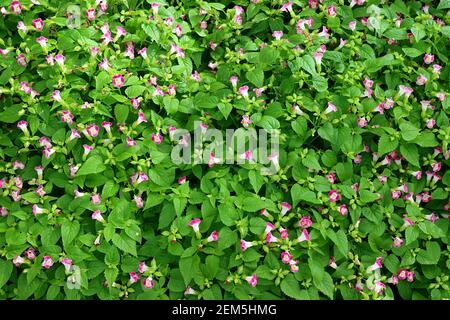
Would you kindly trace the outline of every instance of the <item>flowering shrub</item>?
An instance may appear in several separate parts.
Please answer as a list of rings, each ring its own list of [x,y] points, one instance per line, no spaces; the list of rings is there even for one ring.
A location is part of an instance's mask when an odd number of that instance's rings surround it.
[[[23,299],[374,299],[449,299],[449,155],[450,69],[449,65],[450,1],[300,0],[293,1],[243,0],[214,3],[203,1],[99,1],[2,0],[0,27],[0,193],[0,297]],[[171,152],[180,144],[189,146],[188,137],[176,138],[178,128],[193,133],[199,122],[203,135],[211,129],[264,129],[279,140],[278,149],[266,158],[276,169],[273,174],[262,174],[263,164],[255,160],[256,148],[234,155],[245,163],[225,164],[215,152],[207,153],[206,163],[175,163]]]

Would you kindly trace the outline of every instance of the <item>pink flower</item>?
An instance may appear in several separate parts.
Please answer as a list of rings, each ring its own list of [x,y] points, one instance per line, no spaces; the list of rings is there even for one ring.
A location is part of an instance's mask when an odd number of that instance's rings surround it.
[[[289,264],[293,257],[289,252],[285,251],[283,252],[282,252],[280,256],[281,260],[284,264]]]
[[[208,242],[213,242],[218,241],[219,235],[220,234],[216,231],[213,231],[209,237],[207,239]]]
[[[57,54],[59,55],[56,55],[54,59],[58,64],[58,65],[63,66],[65,61],[65,56],[61,54]]]
[[[27,64],[27,60],[24,54],[19,54],[17,57],[17,63],[22,66],[26,66]]]
[[[69,258],[65,257],[61,259],[61,264],[63,264],[66,270],[69,271],[73,263],[73,261]]]
[[[337,264],[336,264],[334,256],[330,256],[329,259],[328,266],[329,266],[334,269],[337,269]]]
[[[257,275],[255,274],[251,275],[253,276],[249,276],[244,279],[253,287],[255,287],[257,284]]]
[[[281,10],[280,8],[281,12],[291,12],[292,10],[292,8],[293,2],[291,1],[288,2],[283,4]]]
[[[151,2],[151,7],[154,15],[157,15],[159,10],[160,4],[160,3],[153,2],[152,4]]]
[[[434,55],[427,53],[424,56],[423,61],[424,59],[424,63],[428,64],[432,64],[430,63],[434,62],[435,58]]]
[[[103,223],[104,221],[105,223],[105,221],[102,215],[101,214],[100,210],[96,210],[92,213],[91,217],[92,219]]]
[[[46,256],[43,257],[43,261],[42,266],[47,269],[49,269],[54,263],[53,259],[51,257],[46,255]]]
[[[112,76],[112,82],[113,86],[117,88],[121,88],[124,84],[124,79],[123,75],[119,74]]]
[[[266,222],[265,234],[267,234],[271,232],[271,231],[275,229],[275,226],[270,222]]]
[[[421,86],[426,84],[427,80],[427,78],[423,75],[422,74],[418,76],[416,80],[416,84]]]
[[[138,116],[137,123],[138,125],[144,122],[147,123],[147,120],[144,113],[141,111],[138,112]]]
[[[314,59],[317,65],[320,65],[323,57],[323,53],[318,51],[314,53]]]
[[[307,230],[308,229],[303,229],[302,233],[301,234],[297,239],[297,240],[299,243],[305,241],[310,241],[310,236]]]
[[[236,87],[239,80],[237,76],[231,76],[229,80],[234,88],[235,87]]]
[[[101,126],[108,132],[112,131],[111,130],[112,123],[107,121],[103,121],[105,122],[102,122]]]
[[[382,294],[384,290],[386,287],[386,285],[380,281],[375,281],[375,286],[374,291],[378,294]]]
[[[350,30],[353,31],[357,28],[356,27],[357,21],[353,21],[349,22],[349,26],[348,24]]]
[[[392,275],[391,278],[388,279],[388,283],[394,284],[394,285],[398,284],[398,280],[399,280],[397,276],[396,275]]]
[[[117,26],[116,29],[117,33],[116,33],[118,37],[126,35],[126,31],[123,27]]]
[[[274,31],[272,35],[276,40],[280,40],[283,36],[283,31]]]
[[[305,229],[309,228],[313,223],[310,216],[303,216],[299,221],[298,226],[304,229]]]
[[[359,117],[361,118],[358,118],[357,122],[358,126],[362,128],[366,126],[367,126],[367,120],[363,117]]]
[[[413,90],[412,88],[407,87],[403,85],[400,85],[399,88],[399,95],[401,96],[405,95],[406,99],[407,98],[412,94]]]
[[[186,176],[183,176],[178,179],[178,184],[182,185],[183,184],[186,182]]]
[[[252,242],[248,242],[244,240],[241,239],[240,242],[240,247],[242,251],[246,251],[249,248],[253,246],[253,243]]]
[[[250,126],[248,125],[252,123],[252,122],[248,115],[244,115],[242,116],[241,125],[242,123],[244,128],[248,128]]]
[[[281,215],[283,216],[289,211],[293,208],[292,207],[288,202],[282,202],[281,204],[282,212],[281,210]]]
[[[327,15],[331,17],[335,17],[336,15],[336,6],[335,8],[334,4],[332,5],[327,7]]]
[[[32,211],[35,216],[39,214],[40,214],[44,213],[44,209],[41,208],[35,204],[32,207]]]
[[[346,204],[342,204],[338,209],[339,213],[341,216],[348,215],[348,210],[346,206]]]
[[[143,279],[143,284],[145,288],[150,289],[152,289],[153,288],[155,283],[154,284],[154,280],[150,277]]]
[[[15,256],[12,261],[13,263],[16,267],[20,267],[25,261],[25,259],[20,256]]]
[[[137,207],[138,208],[142,208],[144,204],[144,202],[141,196],[135,195],[134,194],[133,200],[135,203]]]
[[[170,95],[175,95],[176,93],[176,88],[174,84],[170,84],[172,85],[169,85],[167,90],[169,91],[167,93]]]
[[[139,263],[138,267],[138,271],[141,273],[143,273],[147,271],[148,270],[148,266],[146,265],[144,261],[143,261]]]
[[[397,248],[401,247],[404,241],[400,238],[399,237],[395,237],[393,240],[393,244],[391,245],[395,248]]]
[[[195,81],[197,82],[201,82],[201,77],[199,73],[197,72],[199,71],[194,71],[191,75],[191,77],[190,78]]]
[[[265,241],[266,239],[266,243],[268,246],[271,242],[272,243],[278,242],[278,239],[274,236],[273,236],[271,232],[269,232],[266,234]]]
[[[329,201],[332,202],[336,202],[340,200],[340,195],[337,191],[333,189],[334,190],[330,190],[328,194],[329,198]]]
[[[41,18],[39,18],[32,21],[33,28],[34,27],[37,31],[41,31],[43,28],[45,24]]]
[[[220,163],[222,159],[215,157],[215,153],[213,152],[211,152],[209,157],[208,164],[209,167],[213,167],[216,164]]]
[[[371,272],[382,268],[383,267],[382,262],[382,257],[377,257],[375,263],[367,268],[367,272]]]
[[[158,145],[161,144],[162,140],[163,140],[163,136],[161,134],[157,133],[152,133],[151,138],[154,143],[154,144]]]
[[[248,90],[249,88],[246,84],[245,86],[241,86],[238,90],[238,93],[242,95],[244,97],[248,97]]]
[[[415,275],[414,271],[409,271],[407,275],[407,281],[409,282],[413,282],[414,280]]]
[[[10,5],[10,8],[13,13],[17,15],[19,15],[21,13],[22,9],[21,3],[18,1],[12,1]]]
[[[25,257],[30,260],[34,260],[36,257],[36,250],[32,247],[28,248],[24,253]]]
[[[92,194],[91,198],[91,202],[96,205],[101,204],[101,198],[99,194],[97,193],[93,193],[95,194]]]
[[[86,131],[89,136],[94,137],[98,136],[99,132],[99,127],[95,124],[91,124],[86,127]]]
[[[130,272],[129,275],[131,284],[133,284],[137,282],[140,278],[140,275],[138,273],[134,272]]]
[[[91,8],[89,8],[86,12],[86,14],[85,14],[88,20],[91,21],[95,19],[96,17],[96,13],[95,9]]]
[[[192,220],[191,220],[188,225],[193,228],[193,229],[195,233],[199,233],[199,226],[201,222],[201,220],[202,219],[196,218]]]
[[[398,279],[401,280],[406,280],[408,276],[408,270],[404,269],[400,269],[397,274],[398,275]]]
[[[183,33],[182,26],[181,28],[180,24],[177,24],[173,31],[178,37],[181,37]]]
[[[17,124],[17,128],[18,128],[22,131],[24,132],[27,131],[27,127],[28,125],[27,121],[23,120],[19,121]]]
[[[280,228],[279,230],[280,234],[280,237],[283,239],[287,239],[289,237],[288,230],[284,228]]]
[[[325,114],[332,113],[330,112],[335,112],[337,111],[337,107],[333,104],[330,102],[328,102],[327,105],[328,105],[326,111],[325,109]]]
[[[260,210],[259,213],[261,215],[265,217],[269,217],[269,214],[267,210],[265,209],[267,208],[264,208]]]

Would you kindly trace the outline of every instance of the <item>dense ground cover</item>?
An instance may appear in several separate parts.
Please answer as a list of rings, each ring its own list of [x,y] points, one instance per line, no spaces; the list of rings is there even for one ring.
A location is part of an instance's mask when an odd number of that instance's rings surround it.
[[[203,1],[26,1],[1,1],[0,35],[0,298],[24,299],[450,299],[449,202],[449,79],[450,1],[266,1],[262,0],[209,2]],[[279,140],[278,150],[271,153],[266,164],[257,161],[258,150],[247,145],[244,154],[235,154],[235,160],[245,158],[247,163],[220,163],[217,149],[207,151],[204,163],[178,163],[172,159],[173,148],[188,143],[185,136],[178,138],[176,128],[194,132],[198,121],[204,135],[212,129],[264,129]],[[270,164],[276,170],[268,175],[262,169]],[[215,146],[205,139],[204,146]]]

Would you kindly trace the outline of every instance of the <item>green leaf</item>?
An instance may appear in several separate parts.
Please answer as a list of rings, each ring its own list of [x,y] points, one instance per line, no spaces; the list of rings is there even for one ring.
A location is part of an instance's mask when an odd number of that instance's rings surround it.
[[[432,132],[423,132],[412,141],[422,147],[434,147],[438,145],[438,143],[435,136]]]
[[[424,26],[419,24],[415,24],[415,26],[411,28],[411,31],[413,34],[416,42],[418,42],[426,36],[426,33],[424,29]]]
[[[437,8],[438,10],[445,9],[449,9],[450,7],[450,0],[441,0]]]
[[[116,106],[114,110],[116,119],[120,123],[125,123],[128,116],[130,107],[125,105],[119,104],[117,105]]]
[[[227,226],[234,226],[239,218],[239,213],[233,205],[227,204],[220,204],[218,208],[219,214],[219,216],[222,222]]]
[[[383,156],[383,155],[392,151],[398,146],[398,140],[394,138],[395,139],[391,140],[391,136],[386,134],[385,134],[380,137],[378,145],[378,156]]]
[[[146,87],[141,85],[135,85],[128,87],[125,91],[126,95],[130,98],[133,98],[141,96],[142,94],[146,89]]]
[[[419,155],[417,147],[413,144],[402,144],[400,147],[400,152],[401,154],[407,161],[415,166],[420,167],[419,159]]]
[[[401,134],[403,139],[407,141],[409,141],[413,140],[419,135],[420,129],[416,127],[412,124],[408,122],[403,122],[405,123],[400,124]]]
[[[119,189],[119,185],[113,181],[112,180],[108,180],[104,185],[102,191],[101,198],[109,198],[113,196],[115,196]]]
[[[208,255],[205,260],[206,269],[209,276],[208,278],[210,279],[214,279],[219,271],[220,262],[220,258],[216,256],[212,255]]]
[[[367,190],[360,190],[360,198],[363,203],[369,203],[374,201],[378,199],[379,199],[380,195],[377,193],[373,193]]]
[[[257,67],[255,69],[247,71],[246,74],[246,78],[253,84],[257,87],[262,87],[264,84],[264,74],[263,70]]]
[[[65,247],[71,243],[77,236],[80,230],[80,223],[77,221],[70,221],[66,220],[62,225],[61,230],[61,234],[64,247]]]
[[[327,91],[328,87],[328,80],[322,76],[314,75],[312,78],[313,83],[312,81],[313,87],[314,89],[319,92],[323,92]]]
[[[335,233],[332,229],[327,229],[327,233],[326,231],[327,236],[331,239],[338,249],[343,256],[346,257],[348,253],[349,249],[348,240],[344,231],[340,230]]]
[[[334,285],[333,281],[331,277],[328,273],[324,272],[323,275],[322,279],[320,281],[316,278],[313,279],[314,284],[316,287],[318,289],[329,298],[333,300],[334,289]]]
[[[441,254],[441,250],[439,244],[436,242],[427,242],[426,246],[427,250],[420,249],[420,250],[417,256],[417,260],[420,264],[431,265],[437,264],[440,258]]]
[[[226,249],[233,245],[238,241],[238,237],[236,232],[231,230],[227,227],[225,227],[220,230],[219,235],[218,246],[220,250]]]
[[[0,289],[6,284],[9,279],[11,275],[13,270],[13,266],[12,262],[5,260],[0,258]]]
[[[119,234],[115,233],[112,237],[112,241],[115,246],[121,250],[134,256],[137,256],[136,245],[135,241],[128,236],[124,234]]]
[[[307,126],[307,121],[305,118],[301,117],[300,117],[295,120],[296,121],[291,122],[291,125],[293,129],[297,134],[297,135],[301,137],[305,137],[307,132],[308,127]]]
[[[186,286],[187,285],[188,285],[194,277],[200,261],[200,258],[196,255],[193,256],[185,257],[180,258],[179,263],[179,268],[184,280]]]
[[[315,66],[315,62],[311,55],[305,55],[305,56],[297,58],[297,62],[300,66],[302,69],[306,71],[312,75],[316,75],[317,73]]]
[[[293,202],[293,204],[294,208],[300,201],[310,202],[308,203],[317,204],[321,204],[321,201],[317,199],[316,194],[312,191],[301,186],[297,184],[296,184],[292,187],[291,191],[291,195]]]
[[[103,164],[103,160],[100,156],[96,155],[93,155],[85,161],[85,162],[77,172],[77,176],[80,176],[94,174],[102,172],[106,169],[105,165]]]
[[[257,194],[264,183],[264,179],[262,175],[257,171],[256,171],[253,170],[248,173],[249,177],[250,184],[251,184],[255,192]]]
[[[155,25],[151,23],[148,25],[141,24],[142,28],[145,32],[151,39],[152,41],[157,42],[159,41],[160,37],[160,33],[156,25]]]
[[[11,123],[13,123],[20,119],[21,116],[19,112],[23,110],[23,109],[22,105],[15,105],[5,109],[4,111],[0,113],[0,122]]]
[[[341,182],[343,182],[349,179],[353,176],[353,166],[351,162],[346,162],[344,163],[338,163],[336,166],[336,172],[338,177]]]
[[[414,58],[419,56],[423,54],[423,52],[415,48],[402,48],[403,51],[407,56],[412,57]]]
[[[308,294],[307,294],[306,290],[301,290],[300,288],[299,281],[295,279],[295,278],[292,274],[288,274],[281,282],[280,287],[283,293],[292,298],[300,300],[308,300],[309,298]]]

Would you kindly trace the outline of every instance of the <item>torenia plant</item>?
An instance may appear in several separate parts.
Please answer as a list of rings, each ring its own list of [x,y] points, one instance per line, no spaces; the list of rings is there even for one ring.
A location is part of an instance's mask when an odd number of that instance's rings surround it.
[[[449,299],[449,199],[450,184],[449,77],[450,7],[448,1],[374,1],[364,0],[228,1],[224,2],[139,0],[111,1],[0,0],[0,272],[0,298],[5,299],[357,299]]]

